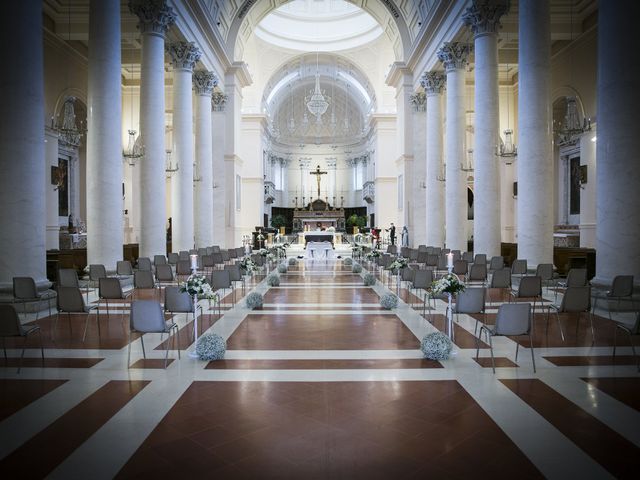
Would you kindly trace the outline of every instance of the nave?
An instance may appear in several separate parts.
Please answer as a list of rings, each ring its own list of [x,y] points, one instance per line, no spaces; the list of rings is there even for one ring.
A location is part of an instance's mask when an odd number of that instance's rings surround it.
[[[454,323],[455,345],[450,360],[426,360],[419,348],[422,337],[433,330],[445,331],[445,301],[438,299],[424,307],[424,292],[364,260],[362,273],[355,274],[349,260],[306,260],[290,265],[277,287],[268,287],[265,268],[249,278],[244,293],[259,292],[265,297],[262,309],[249,310],[240,287],[234,294],[223,292],[221,316],[206,300],[200,302],[204,312],[198,318],[204,332],[220,334],[228,342],[225,359],[209,362],[191,359],[186,350],[192,346],[192,317],[186,313],[169,317],[180,325],[181,354],[157,334],[145,333],[146,361],[139,338],[132,339],[131,368],[127,369],[128,321],[131,299],[163,299],[160,290],[136,290],[128,300],[100,307],[101,332],[93,318],[88,325],[87,339],[82,343],[84,316],[61,318],[53,332],[54,316],[39,318],[45,349],[44,366],[36,337],[30,339],[20,375],[16,373],[20,344],[6,341],[10,358],[3,366],[0,414],[0,467],[8,478],[160,478],[215,475],[221,478],[465,478],[481,472],[483,477],[510,478],[568,477],[630,478],[636,470],[640,427],[639,380],[627,340],[619,336],[617,359],[612,359],[613,326],[606,316],[594,315],[595,343],[594,347],[586,315],[577,324],[573,314],[560,314],[565,337],[563,343],[555,320],[546,325],[546,308],[538,309],[534,318],[534,352],[537,371],[534,375],[527,337],[493,337],[496,373],[492,373],[490,352],[483,336],[477,361],[475,325],[492,324],[499,306],[508,301],[509,292],[490,288],[485,314],[460,316]],[[381,295],[393,292],[401,298],[397,308],[388,311],[380,306]],[[556,293],[553,287],[543,289],[544,304],[553,303]],[[372,271],[377,284],[364,287],[363,276]],[[89,292],[90,304],[96,304],[95,292]],[[167,345],[170,363],[164,370]],[[36,450],[40,461],[29,461]],[[516,360],[516,342],[522,344]]]

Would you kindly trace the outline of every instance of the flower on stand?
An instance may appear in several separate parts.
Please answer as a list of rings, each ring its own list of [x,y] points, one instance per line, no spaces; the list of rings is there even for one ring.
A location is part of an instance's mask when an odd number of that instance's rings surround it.
[[[407,259],[403,257],[398,257],[390,264],[388,268],[395,273],[397,273],[402,269],[408,266],[408,259]]]
[[[267,256],[269,252],[268,251],[266,248],[260,248],[257,253],[262,256]]]
[[[258,267],[253,260],[249,257],[244,257],[239,263],[240,268],[244,275],[250,275],[255,271],[259,268]]]
[[[205,276],[200,274],[193,274],[188,277],[187,281],[180,284],[180,292],[187,292],[191,297],[195,296],[200,299],[218,300],[218,295],[214,293]]]
[[[366,258],[370,260],[374,260],[373,259],[381,256],[381,254],[379,250],[375,250],[375,249],[366,254]]]
[[[465,290],[465,285],[459,279],[455,274],[449,273],[437,280],[432,283],[431,292],[435,295],[446,293],[454,295]]]

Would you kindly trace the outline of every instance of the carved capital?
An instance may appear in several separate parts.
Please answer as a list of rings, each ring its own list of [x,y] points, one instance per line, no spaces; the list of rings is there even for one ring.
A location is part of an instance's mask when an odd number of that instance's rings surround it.
[[[198,70],[193,73],[193,81],[194,89],[197,95],[211,95],[214,87],[218,84],[218,79],[216,75],[212,72],[204,70]]]
[[[311,159],[300,159],[299,161],[299,165],[300,169],[310,169]]]
[[[501,27],[500,18],[508,12],[510,5],[509,0],[473,0],[472,5],[466,9],[463,15],[463,21],[473,32],[476,37],[484,35],[496,34]]]
[[[411,95],[410,100],[414,112],[426,112],[426,93],[422,92],[418,92]]]
[[[229,96],[225,94],[220,90],[217,87],[213,89],[212,96],[212,110],[218,112],[224,112],[226,104]]]
[[[441,72],[431,71],[433,72],[425,72],[422,76],[420,81],[421,85],[425,90],[427,96],[432,95],[437,95],[441,94],[445,86],[446,82],[446,76]]]
[[[331,159],[327,159],[326,161],[328,170],[329,169],[334,169],[334,171],[337,167],[337,159],[333,158]]]
[[[174,69],[182,69],[192,71],[199,58],[200,60],[201,53],[198,47],[192,42],[179,41],[177,42],[172,42],[166,46],[166,52],[170,55]]]
[[[176,15],[172,7],[168,6],[165,0],[129,0],[128,4],[130,12],[137,16],[139,20],[137,27],[141,33],[150,33],[164,36],[169,27],[176,21]]]
[[[444,42],[442,47],[438,50],[437,55],[438,57],[443,63],[447,72],[457,69],[464,69],[466,66],[468,61],[468,57],[471,52],[472,48],[469,44],[458,42]]]

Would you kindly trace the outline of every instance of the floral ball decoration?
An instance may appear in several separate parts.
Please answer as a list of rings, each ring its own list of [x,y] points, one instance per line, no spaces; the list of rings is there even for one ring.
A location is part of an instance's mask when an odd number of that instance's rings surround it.
[[[352,267],[352,273],[361,273],[362,271],[362,266],[358,263],[354,263]]]
[[[350,257],[346,257],[344,260],[344,265],[347,266],[351,266],[353,263],[353,259]]]
[[[396,295],[392,294],[386,294],[381,297],[380,301],[380,305],[385,309],[390,310],[396,308],[398,304],[398,298]]]
[[[252,292],[247,295],[246,300],[246,307],[252,310],[257,308],[261,308],[263,305],[263,297],[260,293],[256,292]]]
[[[196,353],[201,360],[219,360],[223,358],[226,352],[226,341],[220,335],[212,333],[208,333],[199,337],[196,346]]]
[[[289,266],[293,266],[297,265],[298,261],[297,260],[295,257],[290,257],[288,261]]]
[[[280,264],[277,269],[279,273],[286,273],[288,269],[286,264]]]
[[[267,284],[272,287],[275,287],[280,285],[280,278],[278,274],[276,273],[271,273],[267,278]]]
[[[364,285],[367,286],[372,286],[376,284],[376,278],[372,273],[368,273],[364,275]]]
[[[425,358],[433,360],[444,360],[448,359],[452,348],[452,342],[448,337],[448,336],[441,332],[433,332],[424,336],[421,342],[420,348],[423,353]]]

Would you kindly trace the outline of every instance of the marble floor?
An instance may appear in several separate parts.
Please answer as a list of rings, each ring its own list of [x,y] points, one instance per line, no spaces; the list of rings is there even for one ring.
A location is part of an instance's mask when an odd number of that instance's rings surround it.
[[[264,274],[250,280],[246,290],[264,293],[265,303],[261,310],[248,311],[240,293],[225,295],[221,316],[204,302],[200,328],[227,338],[226,359],[212,362],[194,360],[158,334],[145,334],[147,360],[143,359],[140,339],[127,336],[129,301],[100,308],[101,335],[94,317],[90,319],[86,342],[81,341],[86,318],[62,316],[54,329],[54,316],[39,319],[46,355],[43,363],[36,338],[29,342],[21,373],[17,373],[21,343],[7,340],[8,359],[0,361],[0,471],[3,478],[101,479],[106,478],[336,479],[445,478],[637,478],[640,474],[640,377],[627,339],[620,335],[617,359],[612,358],[613,327],[603,311],[594,317],[595,343],[586,318],[563,315],[564,343],[553,317],[547,332],[544,309],[535,315],[534,350],[537,370],[534,374],[527,339],[495,337],[496,373],[492,372],[488,344],[480,342],[480,358],[475,359],[475,322],[492,324],[504,292],[493,291],[486,315],[460,316],[455,326],[455,350],[451,359],[439,362],[423,359],[418,342],[428,332],[445,329],[445,303],[438,300],[423,316],[422,299],[385,277],[371,288],[340,259],[332,260],[303,260],[281,277],[280,287],[267,287]],[[174,316],[181,329],[181,349],[192,349],[193,322],[183,314]],[[397,309],[382,310],[378,299],[390,289],[402,299]],[[159,298],[157,291],[140,291],[135,298]],[[131,368],[127,368],[127,347],[131,340]],[[170,364],[164,369],[164,354],[169,347]],[[545,291],[546,300],[553,301],[554,291]],[[521,342],[517,360],[516,342]]]

